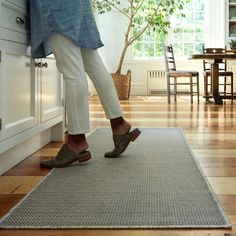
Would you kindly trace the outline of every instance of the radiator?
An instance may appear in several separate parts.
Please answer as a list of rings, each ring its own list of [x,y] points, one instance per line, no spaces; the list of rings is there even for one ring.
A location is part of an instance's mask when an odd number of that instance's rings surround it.
[[[147,94],[150,95],[163,95],[167,94],[166,83],[165,75],[165,71],[163,70],[148,70],[147,73]]]

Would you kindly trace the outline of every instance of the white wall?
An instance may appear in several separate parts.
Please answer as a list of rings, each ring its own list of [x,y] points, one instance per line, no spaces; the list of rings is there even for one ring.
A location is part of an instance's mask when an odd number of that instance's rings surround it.
[[[125,21],[123,17],[117,12],[112,12],[105,14],[97,16],[96,15],[96,19],[100,34],[102,40],[105,46],[98,50],[105,64],[110,72],[114,72],[117,67],[118,61],[122,48],[123,48],[124,36]]]
[[[224,0],[206,0],[206,39],[205,43],[206,47],[224,47],[225,45],[225,15],[226,1]]]
[[[124,37],[124,30],[126,29],[125,20],[116,12],[96,16],[97,23],[102,40],[105,46],[99,50],[105,64],[110,72],[114,72],[117,66],[119,56],[123,45]],[[207,13],[206,22],[206,46],[211,47],[224,47],[225,43],[225,0],[206,0],[207,7],[206,8]],[[132,73],[132,80],[131,95],[147,95],[147,70],[164,70],[164,62],[162,58],[157,60],[145,61],[138,61],[132,60],[131,51],[129,48],[123,68],[123,72],[126,73],[127,69],[131,69]],[[181,69],[202,71],[202,61],[192,60],[177,60],[177,68]],[[166,87],[166,81],[164,80],[159,83],[162,89]],[[202,72],[200,77],[201,91],[203,94],[203,89]]]

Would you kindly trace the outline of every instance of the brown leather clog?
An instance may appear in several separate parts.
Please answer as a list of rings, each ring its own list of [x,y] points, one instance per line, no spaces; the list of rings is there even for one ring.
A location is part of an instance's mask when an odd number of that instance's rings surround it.
[[[126,149],[131,141],[135,141],[138,136],[140,135],[141,131],[137,128],[132,131],[124,135],[114,135],[113,133],[113,140],[115,147],[113,150],[114,151],[106,152],[104,156],[108,158],[112,158],[119,157]]]
[[[88,151],[84,151],[80,153],[76,153],[69,149],[65,143],[59,151],[56,157],[52,159],[44,160],[40,162],[40,166],[43,168],[52,168],[56,167],[57,168],[66,167],[73,163],[77,161],[80,163],[88,161],[91,157],[91,153]]]

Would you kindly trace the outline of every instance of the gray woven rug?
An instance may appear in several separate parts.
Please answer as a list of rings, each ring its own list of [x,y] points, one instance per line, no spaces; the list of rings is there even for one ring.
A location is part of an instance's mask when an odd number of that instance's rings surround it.
[[[226,228],[230,225],[200,169],[185,139],[181,129],[177,128],[143,128],[141,136],[128,148],[122,158],[108,159],[103,157],[104,152],[113,148],[110,130],[103,128],[95,131],[88,139],[93,159],[87,163],[62,169],[55,169],[5,217],[0,221],[0,228]]]

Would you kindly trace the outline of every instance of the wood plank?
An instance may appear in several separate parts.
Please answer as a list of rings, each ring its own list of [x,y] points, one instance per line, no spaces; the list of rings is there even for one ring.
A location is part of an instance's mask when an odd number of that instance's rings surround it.
[[[48,148],[44,147],[46,148],[41,149],[37,152],[32,155],[32,156],[37,157],[44,157],[49,158],[47,157],[52,157],[56,156],[59,150],[59,148],[58,147],[54,148]]]
[[[44,147],[45,148],[60,148],[63,144],[65,142],[58,142],[60,141],[55,142],[57,141],[53,141],[51,142]]]
[[[228,195],[236,195],[236,177],[207,177],[208,180],[214,191],[217,195],[223,195],[221,194]]]
[[[2,217],[13,207],[26,195],[24,194],[0,194],[0,218]],[[1,232],[0,234],[1,236]]]
[[[206,157],[200,158],[202,157],[197,157],[197,159],[202,167],[231,167],[235,168],[236,166],[236,159],[234,158],[225,158],[219,157],[221,158],[210,157]]]
[[[218,140],[211,141],[213,140],[204,140],[206,141],[198,140],[188,140],[191,145],[192,148],[195,149],[208,149],[206,148],[213,149],[230,149],[234,149],[235,147],[235,141],[231,140],[227,140],[227,142],[223,142]]]
[[[232,158],[236,158],[236,149],[209,149],[209,147],[206,151],[206,149],[193,149],[193,153],[198,157],[212,157],[217,158],[219,157],[224,158],[228,158],[228,157]],[[231,137],[230,139],[232,140]]]
[[[236,167],[204,167],[202,168],[205,175],[209,177],[236,177]]]
[[[45,176],[50,170],[48,169],[40,168],[40,160],[46,158],[46,157],[38,155],[33,155],[23,161],[13,168],[4,174],[4,176]]]
[[[223,194],[225,195],[217,195],[217,197],[227,215],[232,215],[236,216],[236,195],[227,195]]]
[[[236,215],[227,215],[230,221],[233,226],[234,230],[236,226]]]
[[[0,176],[0,193],[3,194],[26,194],[40,182],[43,178],[44,177],[38,176]]]
[[[178,230],[2,230],[1,232],[1,236],[10,236],[14,235],[27,236],[43,236],[41,235],[48,236],[128,236],[183,236],[235,236],[236,231],[232,230]],[[229,235],[224,235],[227,234]]]

